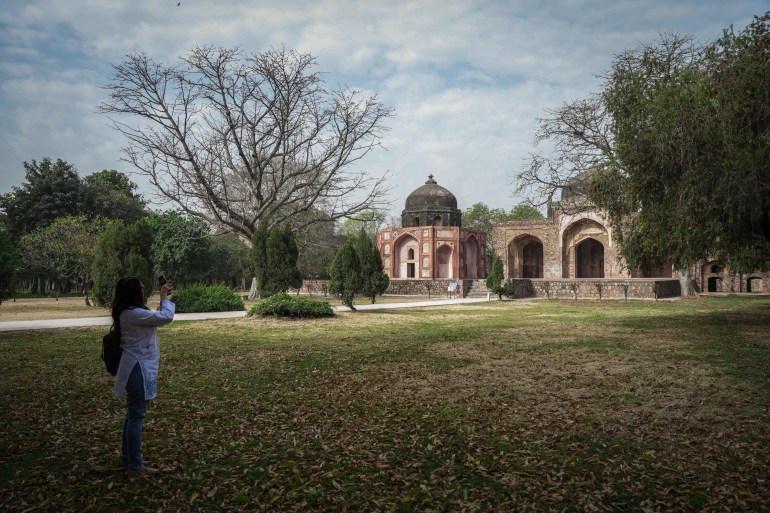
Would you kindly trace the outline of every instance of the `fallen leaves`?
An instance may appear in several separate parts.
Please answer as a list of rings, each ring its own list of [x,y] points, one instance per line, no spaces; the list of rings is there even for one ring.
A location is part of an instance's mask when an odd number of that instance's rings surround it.
[[[110,382],[98,362],[96,332],[88,329],[13,335],[0,340],[0,412],[0,509],[7,511],[244,511],[650,511],[759,510],[768,506],[767,477],[770,473],[770,328],[768,314],[747,320],[742,308],[765,312],[770,300],[759,298],[742,302],[729,301],[569,306],[542,302],[522,310],[512,302],[472,308],[484,313],[477,318],[458,308],[366,314],[306,323],[240,321],[173,324],[161,334],[163,349],[160,392],[149,411],[145,427],[145,457],[163,470],[158,478],[129,480],[116,464],[124,402],[110,397]]]

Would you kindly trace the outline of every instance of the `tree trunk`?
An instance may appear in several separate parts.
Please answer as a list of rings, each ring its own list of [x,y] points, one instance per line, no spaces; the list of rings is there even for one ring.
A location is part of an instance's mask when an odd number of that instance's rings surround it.
[[[696,282],[693,279],[689,269],[680,269],[677,271],[680,284],[681,292],[681,296],[686,297],[697,296],[699,291],[698,290]]]
[[[250,290],[248,297],[251,300],[256,299],[257,295],[257,278],[253,276],[252,280]]]

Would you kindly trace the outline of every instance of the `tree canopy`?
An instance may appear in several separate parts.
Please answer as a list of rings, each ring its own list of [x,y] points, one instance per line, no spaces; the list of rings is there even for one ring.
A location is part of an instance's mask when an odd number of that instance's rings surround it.
[[[361,289],[362,281],[360,267],[360,262],[352,239],[348,238],[334,257],[329,270],[329,292],[334,295],[340,298],[341,301],[352,310],[356,311],[352,301]]]
[[[116,170],[103,170],[83,177],[83,205],[81,212],[90,218],[99,217],[118,219],[128,224],[138,221],[147,215],[146,208],[146,203],[142,197],[136,193],[137,185],[129,179],[127,175]]]
[[[673,262],[679,269],[703,260],[718,260],[741,272],[770,267],[770,68],[766,59],[770,49],[770,13],[765,13],[737,34],[730,28],[716,41],[703,45],[688,36],[664,35],[657,42],[616,54],[610,70],[605,75],[602,93],[564,106],[542,122],[536,141],[548,140],[556,148],[553,157],[534,156],[517,178],[519,191],[533,190],[541,202],[550,201],[558,190],[574,182],[576,176],[587,178],[589,204],[605,210],[614,227],[613,233],[629,268],[649,269]]]
[[[59,158],[54,162],[46,156],[40,163],[34,160],[22,163],[25,169],[25,181],[20,187],[13,187],[12,192],[0,196],[0,206],[5,212],[8,231],[14,240],[18,240],[23,234],[30,233],[37,228],[48,226],[56,219],[63,216],[80,214],[83,194],[80,178],[75,167]]]
[[[13,295],[15,288],[15,279],[18,263],[18,256],[14,245],[11,240],[10,236],[5,228],[4,224],[0,223],[0,304]]]
[[[130,224],[146,216],[145,203],[142,197],[135,193],[137,186],[124,174],[115,170],[104,170],[81,178],[74,166],[60,159],[53,162],[50,158],[46,157],[39,161],[24,162],[25,180],[21,185],[13,188],[12,192],[0,196],[0,207],[5,213],[8,230],[15,241],[39,228],[43,228],[53,223],[56,219],[67,216],[86,216],[89,220],[101,217],[121,220],[126,223]]]
[[[115,75],[106,87],[110,97],[100,105],[100,111],[113,117],[113,126],[129,140],[124,150],[125,160],[147,177],[161,195],[185,211],[251,240],[260,221],[267,221],[271,226],[292,219],[314,207],[325,211],[333,220],[349,217],[373,207],[383,206],[386,176],[374,177],[357,167],[362,158],[378,146],[392,112],[378,101],[376,96],[366,97],[356,91],[326,88],[320,73],[314,70],[315,58],[308,54],[283,49],[245,55],[237,48],[230,49],[196,45],[176,66],[164,66],[142,52],[133,54],[114,67]]]
[[[389,277],[383,270],[382,262],[379,250],[363,226],[361,228],[358,235],[355,239],[355,247],[359,261],[361,277],[361,287],[358,293],[371,299],[371,304],[375,303],[376,295],[380,295],[387,290],[389,283]]]
[[[49,278],[62,285],[71,280],[77,281],[83,289],[85,296],[85,304],[90,306],[89,293],[93,268],[94,250],[99,238],[111,221],[104,218],[87,219],[83,216],[62,216],[47,226],[38,228],[22,237],[19,245],[22,259],[26,267],[43,273]]]
[[[766,58],[770,50],[770,16],[769,12],[736,35],[732,29],[725,31],[723,37],[704,48],[687,37],[666,36],[657,44],[622,53],[614,61],[605,93],[607,109],[613,119],[618,157],[622,165],[603,169],[592,180],[592,196],[600,207],[606,208],[613,223],[621,227],[619,238],[629,264],[642,267],[657,266],[669,260],[681,267],[700,260],[717,259],[743,272],[770,266],[770,67]]]
[[[151,295],[156,285],[152,262],[152,247],[153,239],[152,230],[147,220],[143,219],[131,225],[126,226],[119,223],[110,223],[100,237],[94,250],[94,260],[92,265],[93,283],[92,293],[95,300],[102,307],[109,308],[112,302],[117,281],[123,276],[137,276],[144,285],[145,299]]]
[[[206,223],[179,211],[172,210],[149,216],[147,220],[153,232],[152,259],[156,274],[164,274],[180,288],[187,284],[205,279],[209,269],[211,256],[210,251],[209,228]]]

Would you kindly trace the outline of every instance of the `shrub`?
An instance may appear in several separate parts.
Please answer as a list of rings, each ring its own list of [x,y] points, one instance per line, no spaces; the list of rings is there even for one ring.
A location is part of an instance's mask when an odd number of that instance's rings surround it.
[[[224,285],[216,285],[208,286],[201,284],[195,284],[173,292],[172,300],[176,305],[176,312],[181,313],[210,312],[233,311],[244,310],[245,307],[243,302],[236,291]]]
[[[501,293],[507,297],[512,298],[516,298],[517,294],[518,294],[522,287],[523,283],[509,278],[510,279],[501,286]]]
[[[302,318],[334,317],[334,311],[328,302],[315,300],[308,298],[281,293],[272,296],[258,302],[252,307],[248,313],[249,316],[276,316]]]

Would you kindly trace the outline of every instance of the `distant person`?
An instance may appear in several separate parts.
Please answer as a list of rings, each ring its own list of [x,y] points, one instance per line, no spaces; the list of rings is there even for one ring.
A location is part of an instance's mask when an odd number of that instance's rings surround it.
[[[114,393],[117,398],[125,391],[127,396],[127,407],[122,436],[121,463],[127,467],[129,476],[149,475],[157,473],[157,469],[145,466],[142,457],[142,425],[147,409],[148,402],[156,397],[160,352],[156,328],[169,323],[174,319],[175,304],[168,299],[173,289],[170,282],[163,283],[160,287],[160,305],[156,311],[151,311],[145,304],[144,286],[137,277],[124,277],[118,281],[112,306],[112,320],[120,331],[122,353],[116,377]]]

